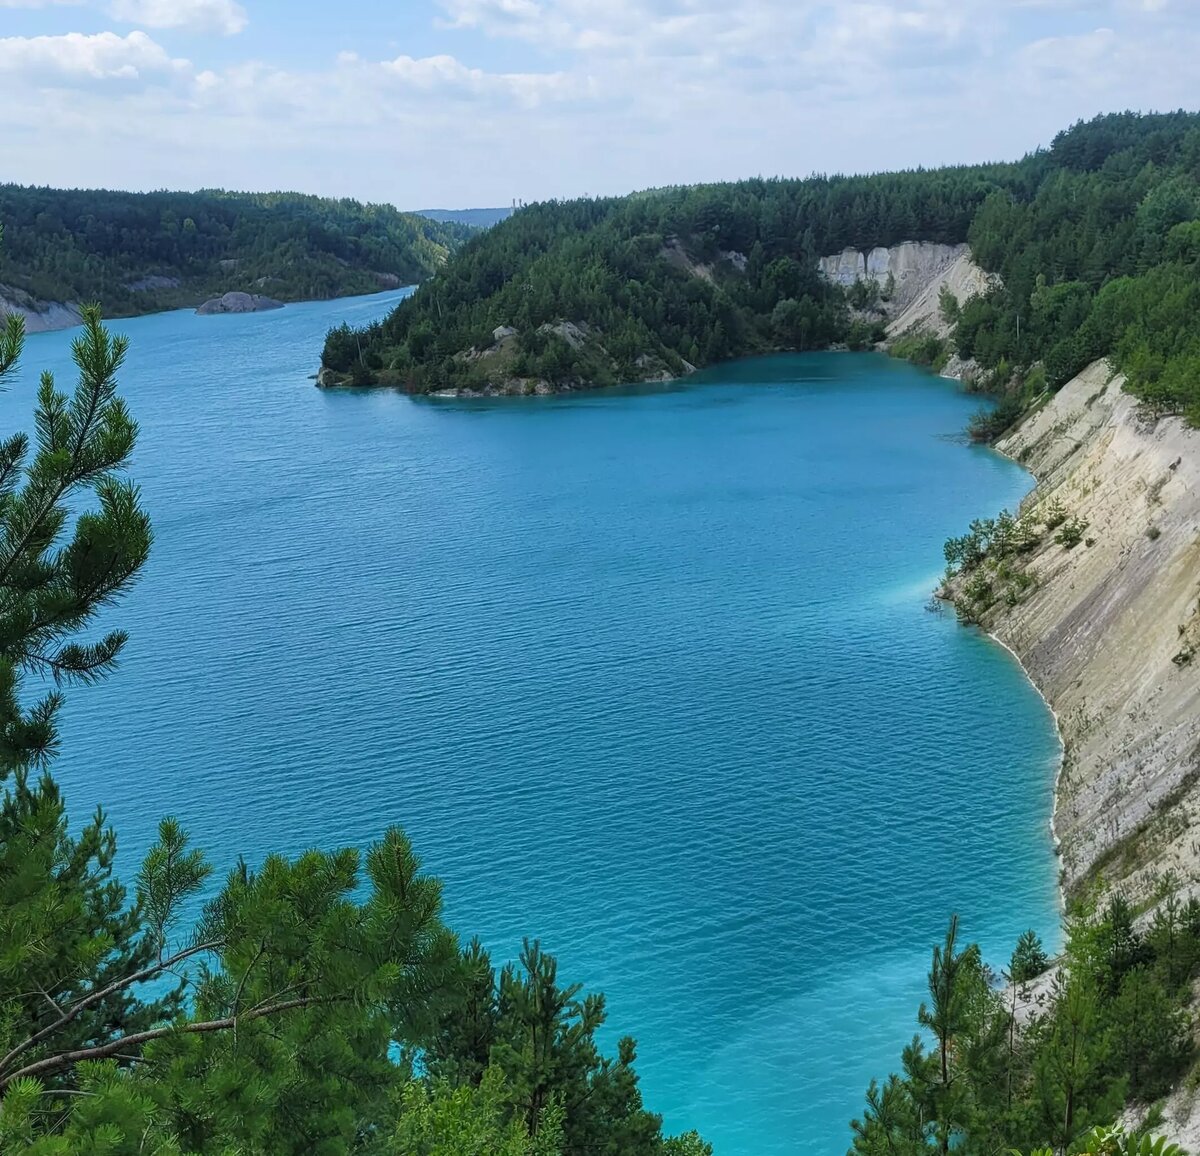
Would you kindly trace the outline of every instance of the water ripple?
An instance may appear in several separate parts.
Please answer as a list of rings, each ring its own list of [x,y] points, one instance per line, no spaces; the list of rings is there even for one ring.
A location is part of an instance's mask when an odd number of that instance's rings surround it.
[[[1054,934],[1054,869],[1047,828],[1055,751],[1051,719],[1006,652],[922,609],[943,539],[978,515],[1018,501],[1029,479],[1010,463],[953,441],[974,403],[908,367],[870,356],[809,356],[738,364],[677,389],[499,403],[415,403],[395,393],[320,393],[306,379],[327,326],[380,315],[388,297],[221,319],[177,314],[125,323],[134,343],[124,387],[143,430],[135,470],[158,529],[150,571],[116,616],[134,636],[124,668],[107,685],[70,694],[61,772],[77,816],[103,800],[120,831],[126,874],[163,813],[178,813],[223,872],[242,854],[369,842],[386,824],[401,823],[445,886],[450,920],[508,958],[531,933],[560,955],[565,976],[608,992],[613,1034],[637,1034],[646,1096],[672,1127],[700,1127],[726,1156],[843,1152],[868,1079],[887,1073],[912,1030],[930,947],[953,909],[993,955],[1005,955],[1026,925]],[[28,419],[37,369],[66,370],[66,335],[31,339],[23,380],[0,400],[9,428]]]

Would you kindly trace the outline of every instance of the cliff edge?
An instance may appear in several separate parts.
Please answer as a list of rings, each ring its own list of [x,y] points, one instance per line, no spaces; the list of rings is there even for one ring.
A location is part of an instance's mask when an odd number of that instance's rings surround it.
[[[940,314],[940,296],[943,289],[949,289],[960,304],[970,297],[985,293],[995,279],[976,265],[966,244],[950,245],[932,242],[908,241],[889,247],[879,247],[866,251],[851,248],[819,259],[818,270],[828,280],[846,289],[861,281],[874,282],[882,292],[891,292],[882,304],[889,337],[895,337],[912,330],[926,331],[943,338],[949,335],[951,327]]]
[[[23,291],[10,286],[0,284],[0,327],[10,313],[24,317],[26,333],[35,333],[73,327],[81,323],[82,315],[78,305],[67,303],[43,301]]]
[[[1039,482],[1022,511],[1057,504],[1082,526],[1082,539],[1072,546],[1048,536],[1026,561],[1032,591],[1014,607],[1000,600],[980,621],[1017,654],[1058,715],[1066,750],[1056,799],[1055,832],[1061,846],[1063,884],[1069,893],[1096,879],[1142,902],[1152,899],[1157,882],[1169,871],[1192,889],[1200,862],[1200,834],[1193,830],[1200,804],[1200,434],[1175,417],[1148,421],[1106,362],[1097,362],[1075,378],[997,445],[1000,450],[1031,468]]]

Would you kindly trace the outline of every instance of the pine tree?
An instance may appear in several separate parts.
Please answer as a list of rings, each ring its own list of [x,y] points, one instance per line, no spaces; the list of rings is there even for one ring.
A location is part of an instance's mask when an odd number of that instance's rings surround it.
[[[938,1077],[935,1099],[937,1143],[942,1153],[948,1153],[956,1128],[963,1122],[959,1078],[954,1059],[955,1047],[959,1037],[969,1027],[971,1012],[971,981],[978,976],[981,962],[978,946],[973,944],[960,951],[957,944],[958,916],[953,915],[943,945],[935,946],[928,980],[930,1004],[922,1003],[918,1015],[919,1022],[934,1034],[936,1045]]]
[[[55,721],[65,685],[93,682],[112,670],[126,641],[125,633],[115,629],[96,642],[78,641],[100,612],[128,589],[147,559],[152,537],[149,519],[141,508],[136,487],[118,478],[134,447],[138,429],[116,391],[116,377],[127,353],[128,340],[107,333],[95,308],[84,310],[84,328],[71,347],[79,378],[71,398],[57,390],[52,374],[43,373],[37,396],[35,445],[21,432],[0,441],[0,775],[25,776],[31,766],[44,765],[57,746]],[[0,347],[0,382],[14,371],[24,345],[22,320],[10,316]],[[29,673],[50,677],[56,687],[27,709],[21,705],[22,676]],[[88,494],[97,507],[76,516],[69,535],[70,509]]]

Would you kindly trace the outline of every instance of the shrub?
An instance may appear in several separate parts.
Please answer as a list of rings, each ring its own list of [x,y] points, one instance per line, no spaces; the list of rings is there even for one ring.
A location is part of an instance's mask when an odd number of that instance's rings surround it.
[[[1013,983],[1025,983],[1044,973],[1049,965],[1049,960],[1039,936],[1031,929],[1023,933],[1019,938],[1010,962],[1010,978]]]
[[[895,340],[889,348],[890,355],[924,366],[939,370],[944,367],[949,357],[949,349],[946,342],[931,333],[919,331],[905,334]]]
[[[1083,539],[1088,523],[1077,516],[1072,516],[1062,524],[1055,537],[1055,541],[1069,550],[1078,545]]]
[[[1002,435],[1020,418],[1024,411],[1024,403],[1018,395],[1009,394],[993,407],[979,410],[971,417],[968,423],[967,432],[972,441],[988,443],[995,441]]]
[[[1043,515],[1043,522],[1047,530],[1052,532],[1058,529],[1068,519],[1068,513],[1059,499],[1055,498],[1049,502]]]

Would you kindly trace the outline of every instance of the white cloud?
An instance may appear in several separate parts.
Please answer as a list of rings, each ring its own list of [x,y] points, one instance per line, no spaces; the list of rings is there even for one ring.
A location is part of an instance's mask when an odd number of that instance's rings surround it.
[[[249,22],[246,10],[235,0],[113,0],[109,10],[114,19],[158,29],[178,28],[190,31],[228,36],[241,32]]]
[[[343,57],[340,63],[345,67],[364,67],[368,73],[378,68],[385,81],[393,80],[403,88],[446,96],[509,98],[527,108],[533,108],[545,101],[563,100],[587,95],[588,83],[586,78],[576,78],[562,72],[544,73],[491,73],[465,65],[454,57],[445,55],[417,59],[403,55],[376,65],[366,65],[354,58]]]
[[[1194,106],[1193,61],[1200,48],[1200,18],[1192,0],[400,0],[428,15],[423,31],[386,52],[362,46],[309,68],[278,54],[263,60],[238,60],[226,51],[191,68],[151,51],[138,63],[125,37],[120,59],[81,66],[73,75],[127,79],[104,86],[88,107],[124,145],[112,180],[124,184],[285,186],[393,201],[461,203],[622,191],[641,186],[778,173],[793,175],[1016,157],[1074,121],[1108,109]],[[80,183],[75,170],[117,163],[89,144],[91,124],[62,92],[64,68],[23,64],[21,79],[5,84],[5,42],[0,41],[0,105],[5,108],[7,158],[14,179]],[[153,27],[232,32],[246,16],[231,0],[90,0]],[[356,44],[336,8],[315,15],[333,48]]]
[[[1111,57],[1118,44],[1118,37],[1112,28],[1103,27],[1082,35],[1045,38],[1026,45],[1019,54],[1019,62],[1030,72],[1045,79],[1057,80],[1061,79],[1076,80],[1095,73],[1097,69],[1109,66]]]
[[[58,36],[21,37],[0,38],[0,74],[25,76],[35,87],[49,87],[99,81],[136,81],[152,77],[185,73],[190,67],[187,61],[171,58],[164,48],[143,32],[135,31],[123,37],[111,32],[88,35],[74,33]]]

